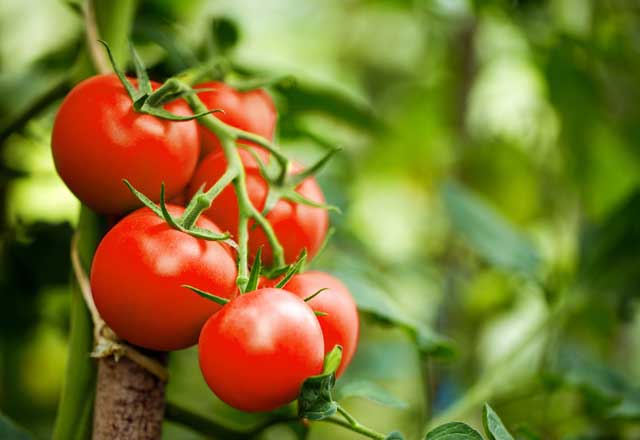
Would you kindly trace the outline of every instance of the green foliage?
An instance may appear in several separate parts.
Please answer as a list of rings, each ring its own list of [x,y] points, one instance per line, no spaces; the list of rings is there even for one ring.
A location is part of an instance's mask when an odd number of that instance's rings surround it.
[[[33,437],[25,431],[14,424],[11,420],[7,418],[4,414],[0,413],[0,438],[8,440],[31,440]]]
[[[540,258],[536,250],[529,241],[518,232],[492,208],[458,184],[449,181],[443,188],[442,195],[453,225],[460,233],[479,254],[491,263],[504,270],[518,272],[532,277],[536,276],[540,263]]]
[[[361,397],[382,405],[395,408],[404,409],[408,408],[408,403],[396,397],[379,385],[371,381],[359,379],[355,379],[337,388],[336,397],[339,400],[345,399],[351,397]]]
[[[301,388],[298,400],[298,413],[301,418],[306,418],[310,420],[322,420],[336,413],[339,405],[333,400],[332,391],[335,384],[335,372],[340,364],[342,353],[342,347],[336,346],[333,350],[326,355],[322,374],[310,377],[305,380]]]
[[[466,424],[459,422],[451,422],[436,428],[428,433],[425,440],[483,440],[481,435],[475,430]]]
[[[489,405],[490,404],[485,404],[483,408],[483,424],[486,435],[488,436],[490,440],[513,440],[512,435],[508,432],[499,416],[495,412]]]

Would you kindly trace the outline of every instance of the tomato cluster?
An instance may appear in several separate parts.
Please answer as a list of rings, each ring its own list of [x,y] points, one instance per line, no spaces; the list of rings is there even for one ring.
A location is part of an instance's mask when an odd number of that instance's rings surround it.
[[[198,343],[201,370],[206,381],[215,394],[230,405],[246,411],[267,411],[295,400],[303,380],[322,371],[324,355],[336,345],[343,346],[343,358],[336,375],[343,374],[357,347],[359,324],[355,302],[343,283],[328,274],[315,271],[296,274],[280,287],[282,280],[262,278],[252,291],[242,292],[238,286],[237,250],[231,242],[207,240],[167,221],[160,213],[179,219],[186,211],[181,199],[189,200],[198,190],[210,188],[227,170],[227,159],[216,136],[192,120],[171,120],[139,111],[117,75],[103,75],[90,78],[76,86],[61,104],[53,129],[52,148],[57,171],[73,193],[86,205],[98,212],[120,218],[101,240],[93,258],[90,277],[93,299],[102,318],[120,338],[147,349],[165,351],[180,350]],[[317,253],[326,236],[329,223],[322,192],[314,177],[306,177],[292,189],[312,204],[281,199],[265,214],[284,250],[285,263],[293,263],[305,249],[311,259]],[[214,115],[227,125],[272,139],[277,117],[273,101],[264,90],[241,92],[219,81],[195,86],[204,104],[225,111]],[[239,207],[235,187],[229,183],[195,224],[199,231],[228,232],[235,238],[239,227]],[[248,196],[256,210],[263,212],[271,183],[263,175],[254,156],[239,148]],[[253,259],[260,248],[265,266],[274,266],[273,252],[262,228],[250,223],[248,249]],[[155,203],[161,200],[161,183],[165,184],[165,196],[176,204],[164,205],[166,212],[146,207],[133,211],[141,202],[121,183],[124,178]],[[181,117],[194,114],[182,98],[163,104],[163,109]],[[186,284],[214,294],[223,305],[203,298],[184,288]],[[267,162],[270,153],[249,143],[242,148],[253,148]],[[291,168],[294,175],[303,169],[297,164]],[[160,86],[152,82],[153,91]]]

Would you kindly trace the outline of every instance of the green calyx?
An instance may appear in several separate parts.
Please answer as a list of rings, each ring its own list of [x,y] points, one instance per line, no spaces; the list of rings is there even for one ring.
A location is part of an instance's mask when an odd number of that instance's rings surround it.
[[[260,273],[275,276],[284,275],[278,287],[282,287],[293,275],[301,270],[306,256],[306,252],[290,267],[285,264],[284,249],[266,215],[280,199],[323,209],[339,210],[335,207],[309,200],[295,190],[306,179],[316,174],[339,149],[330,147],[328,153],[311,166],[295,174],[290,173],[291,161],[270,141],[260,136],[226,124],[210,114],[221,110],[208,110],[197,94],[210,89],[193,88],[197,83],[210,77],[213,72],[229,68],[215,63],[196,67],[170,78],[154,91],[142,61],[132,46],[132,57],[137,79],[136,88],[117,65],[107,44],[102,41],[117,76],[130,97],[135,111],[171,121],[180,121],[196,119],[201,126],[215,135],[220,141],[227,163],[227,170],[206,193],[202,187],[192,198],[180,217],[175,217],[167,210],[163,185],[159,205],[135,189],[129,182],[124,181],[135,197],[173,228],[200,239],[223,241],[237,250],[238,273],[236,283],[242,293],[257,289]],[[238,201],[238,228],[236,241],[232,241],[228,233],[222,234],[195,226],[200,215],[210,207],[216,197],[229,185],[233,185]],[[256,159],[261,172],[269,187],[266,205],[262,212],[252,205],[246,183],[246,174],[238,151],[238,147],[247,148]],[[257,226],[264,231],[273,259],[273,266],[266,271],[257,257],[250,271],[249,264],[249,229]],[[194,115],[186,116],[176,115],[163,108],[166,103],[182,97],[190,107]],[[238,141],[246,141],[254,144],[269,152],[272,158],[273,169],[267,168],[252,148],[244,146]],[[290,76],[265,81],[248,82],[240,91],[268,85],[294,84]],[[319,316],[324,316],[323,312],[317,312]]]
[[[195,222],[187,222],[185,218],[187,213],[186,208],[184,214],[180,217],[175,217],[168,211],[165,200],[165,188],[163,183],[161,186],[160,203],[158,205],[142,193],[134,188],[132,184],[123,178],[124,183],[138,200],[161,218],[165,220],[168,225],[175,229],[197,238],[212,241],[224,241],[233,248],[237,246],[230,238],[230,233],[218,233],[202,228],[195,226]]]
[[[254,149],[246,146],[246,150],[251,154],[258,165],[261,175],[269,183],[269,189],[262,215],[266,215],[275,205],[281,199],[288,200],[294,203],[335,211],[340,213],[340,209],[332,205],[316,202],[306,198],[295,189],[306,179],[318,173],[324,166],[341,148],[332,148],[322,157],[315,163],[299,172],[291,175],[289,171],[290,165],[288,159],[283,167],[282,163],[275,169],[266,165],[259,156]]]
[[[133,107],[136,112],[147,114],[160,118],[175,121],[184,121],[193,120],[210,113],[221,112],[221,110],[215,109],[187,116],[183,116],[171,113],[163,108],[163,105],[169,102],[182,97],[190,93],[195,93],[191,88],[185,87],[183,83],[175,80],[169,80],[162,85],[158,90],[153,91],[151,82],[141,59],[139,55],[132,45],[130,45],[131,56],[136,73],[137,81],[137,88],[132,84],[117,64],[107,43],[102,40],[97,40],[104,45],[113,69],[132,101]]]
[[[223,306],[227,304],[229,301],[228,299],[221,297],[205,291],[189,285],[182,285],[181,287],[188,289],[202,297]]]

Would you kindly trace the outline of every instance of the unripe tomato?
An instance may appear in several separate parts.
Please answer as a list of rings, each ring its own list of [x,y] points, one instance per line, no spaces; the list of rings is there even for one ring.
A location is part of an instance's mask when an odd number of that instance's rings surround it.
[[[208,320],[202,330],[199,341],[199,357],[201,370],[208,385],[217,396],[231,406],[246,411],[269,411],[290,402],[296,398],[303,382],[307,377],[321,373],[323,365],[323,338],[320,326],[311,308],[294,294],[281,289],[264,288],[239,296],[230,302]]]
[[[168,351],[185,348],[195,344],[203,324],[220,306],[189,291],[180,285],[187,284],[196,286],[226,298],[233,298],[236,293],[235,279],[237,270],[233,256],[227,246],[218,242],[198,239],[172,228],[148,208],[143,208],[125,217],[108,232],[97,248],[91,268],[91,285],[94,301],[101,316],[118,336],[134,344],[150,349]],[[211,221],[201,217],[196,226],[213,230],[218,229]],[[169,204],[169,212],[176,217],[185,209]]]
[[[294,262],[302,250],[306,249],[310,259],[317,253],[325,238],[328,227],[328,214],[325,209],[299,204],[286,200],[279,200],[266,216],[284,249],[286,263]],[[238,224],[238,207],[235,190],[230,183],[218,196],[205,214],[225,231],[237,234]],[[199,165],[188,188],[189,198],[204,184],[207,190],[225,173],[227,165],[223,152],[209,154]],[[259,169],[248,152],[240,150],[240,155],[246,171],[246,183],[250,200],[259,211],[264,210],[269,186],[260,173]],[[251,227],[249,234],[249,250],[253,257],[259,248],[263,247],[262,257],[265,264],[272,264],[272,250],[261,227]],[[325,199],[314,177],[309,177],[298,186],[297,192],[316,203],[324,203]],[[298,171],[302,168],[294,163],[293,172]]]
[[[170,121],[134,111],[131,99],[116,76],[112,74],[94,76],[78,84],[66,97],[60,107],[54,123],[52,135],[52,151],[56,168],[63,181],[80,200],[95,211],[106,214],[120,214],[139,206],[140,202],[134,197],[121,180],[126,178],[140,191],[155,201],[159,200],[160,184],[165,183],[167,200],[181,192],[193,174],[199,155],[199,136],[196,121]],[[180,99],[166,104],[165,109],[177,115],[186,116],[192,114],[187,104]],[[152,83],[156,89],[160,84]]]
[[[277,116],[277,112],[273,101],[267,92],[262,89],[257,89],[241,92],[222,82],[207,82],[196,86],[195,88],[210,88],[216,90],[197,93],[199,97],[208,109],[220,109],[224,111],[212,114],[229,125],[261,136],[269,140],[273,139],[275,131]],[[220,143],[217,137],[204,127],[200,127],[203,154],[220,150]],[[245,141],[240,141],[246,144],[252,144]]]
[[[321,289],[328,288],[307,302],[313,310],[327,313],[327,316],[316,316],[322,329],[325,346],[325,354],[332,350],[335,345],[341,345],[343,349],[341,363],[336,373],[339,378],[351,361],[356,350],[358,342],[359,326],[359,319],[356,304],[352,296],[346,287],[341,281],[326,273],[318,271],[310,271],[293,276],[286,285],[285,289],[304,299],[312,295]]]

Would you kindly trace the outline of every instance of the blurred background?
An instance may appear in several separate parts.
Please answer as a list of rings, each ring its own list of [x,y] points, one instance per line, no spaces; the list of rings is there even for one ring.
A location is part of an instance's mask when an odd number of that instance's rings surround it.
[[[132,12],[131,37],[155,79],[162,79],[212,57],[224,57],[234,69],[229,81],[249,76],[293,75],[297,82],[270,88],[280,114],[278,141],[291,155],[308,164],[330,144],[344,149],[318,178],[328,200],[342,209],[342,215],[331,215],[336,234],[313,266],[333,272],[348,284],[362,309],[362,335],[357,357],[338,386],[338,396],[363,379],[378,384],[388,407],[352,396],[342,401],[362,422],[384,432],[401,429],[409,439],[420,438],[428,426],[455,419],[479,427],[483,402],[490,402],[517,439],[640,439],[640,231],[640,3],[627,0],[266,0],[140,0]],[[65,370],[69,313],[69,242],[80,206],[55,173],[49,147],[53,116],[62,97],[79,78],[77,59],[85,44],[83,21],[76,2],[59,0],[2,0],[0,11],[0,393],[0,411],[41,439],[50,437]],[[169,399],[223,424],[256,424],[261,416],[238,413],[218,402],[205,386],[197,366],[195,349],[172,354]],[[356,435],[329,425],[313,424],[310,439],[351,439]],[[163,435],[168,439],[200,439],[201,435],[168,421]],[[263,438],[295,438],[286,426],[276,426],[263,434]]]

